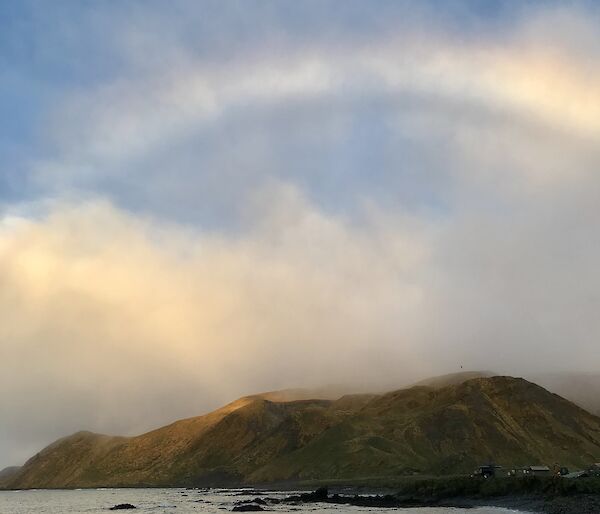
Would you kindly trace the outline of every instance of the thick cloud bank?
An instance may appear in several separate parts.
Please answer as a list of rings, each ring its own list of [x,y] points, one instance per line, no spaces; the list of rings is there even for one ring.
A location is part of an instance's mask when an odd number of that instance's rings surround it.
[[[305,2],[300,7],[257,1],[249,14],[246,3],[178,3],[176,10],[152,3],[80,8],[66,2],[47,14],[27,4],[11,10],[0,53],[12,71],[4,75],[0,107],[12,124],[0,123],[0,150],[6,158],[0,169],[0,465],[17,464],[58,436],[80,429],[129,434],[205,411],[244,394],[276,388],[344,384],[357,389],[397,387],[428,375],[468,369],[488,369],[514,374],[569,371],[597,372],[600,293],[600,61],[599,14],[592,4],[492,3],[480,12],[469,2],[448,2],[446,10],[424,3],[382,2],[366,9],[361,2]]]
[[[6,438],[34,436],[48,432],[48,419],[63,431],[79,426],[131,432],[180,416],[195,414],[246,393],[291,385],[316,385],[349,381],[370,382],[384,374],[404,382],[404,374],[421,359],[414,332],[416,319],[422,317],[423,284],[419,280],[428,247],[414,222],[395,220],[392,227],[375,219],[371,225],[354,229],[341,220],[325,216],[304,201],[293,188],[281,187],[269,190],[270,205],[243,235],[198,234],[148,220],[136,219],[104,203],[57,207],[45,218],[36,222],[13,219],[6,223],[0,235],[1,310],[8,321],[1,326],[2,362],[10,364],[2,372],[2,411],[12,413]]]

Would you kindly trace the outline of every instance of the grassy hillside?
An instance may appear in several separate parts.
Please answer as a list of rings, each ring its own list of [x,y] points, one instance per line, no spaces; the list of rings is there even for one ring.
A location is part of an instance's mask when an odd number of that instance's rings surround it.
[[[441,388],[453,385],[459,385],[469,380],[477,378],[489,378],[498,374],[490,371],[463,371],[461,372],[453,373],[427,378],[412,385],[415,386],[425,386],[435,388]]]
[[[578,468],[600,459],[600,419],[558,396],[524,380],[505,377],[475,379],[444,387],[418,386],[381,395],[351,395],[334,400],[269,401],[260,395],[245,398],[207,415],[180,421],[141,436],[126,438],[80,433],[58,441],[30,459],[9,484],[13,487],[74,487],[130,485],[221,485],[304,479],[392,477],[414,473],[441,474],[468,472],[480,463],[492,460],[507,466],[559,463]]]
[[[588,373],[546,373],[532,376],[533,381],[554,392],[576,403],[593,414],[600,415],[600,374]]]
[[[395,475],[413,472],[439,474],[467,472],[482,463],[492,461],[509,466],[523,466],[538,463],[552,464],[558,462],[577,468],[589,464],[600,454],[600,420],[565,400],[521,379],[496,377],[471,380],[461,384],[438,389],[419,387],[389,393],[373,399],[355,414],[319,436],[304,447],[255,472],[251,478],[258,480],[299,477],[303,478]]]
[[[10,466],[0,470],[0,488],[5,486],[10,480],[11,482],[20,470],[20,467],[16,466]]]

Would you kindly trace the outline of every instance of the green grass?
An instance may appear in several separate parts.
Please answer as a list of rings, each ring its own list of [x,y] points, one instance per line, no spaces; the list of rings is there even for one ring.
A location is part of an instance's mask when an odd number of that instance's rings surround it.
[[[475,498],[487,498],[518,495],[537,495],[546,497],[563,496],[582,494],[600,494],[600,479],[596,478],[577,479],[573,480],[556,477],[505,477],[489,479],[475,479],[467,477],[455,477],[453,478],[436,478],[424,480],[407,481],[398,487],[398,494],[420,498],[427,497],[441,499],[470,497]]]
[[[423,478],[429,475],[455,475],[468,473],[483,463],[493,461],[507,468],[538,464],[559,465],[580,469],[600,459],[600,419],[534,384],[508,376],[486,379],[476,379],[439,389],[419,387],[366,398],[350,398],[342,402],[310,401],[275,403],[259,398],[242,402],[237,409],[227,409],[202,417],[185,420],[134,438],[112,438],[86,433],[76,434],[49,447],[28,463],[10,485],[14,487],[86,487],[120,485],[216,485],[233,480],[248,484],[287,481],[331,482],[362,484],[366,487],[428,488],[435,493],[438,489],[449,495],[454,487],[462,494],[491,494],[505,486],[517,488],[540,487],[537,483],[501,481],[479,484],[459,476],[429,483]],[[548,486],[567,489],[574,486],[561,484]]]

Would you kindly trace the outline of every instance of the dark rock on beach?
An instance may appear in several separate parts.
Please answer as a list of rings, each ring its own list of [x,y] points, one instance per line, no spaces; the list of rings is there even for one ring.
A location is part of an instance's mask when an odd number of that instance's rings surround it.
[[[389,494],[385,495],[346,495],[334,494],[329,497],[327,488],[322,487],[312,492],[289,496],[282,501],[285,503],[329,503],[364,507],[381,508],[408,507],[430,505],[441,505],[437,502],[420,499],[402,498]],[[454,506],[454,504],[444,505],[442,506]]]
[[[324,502],[328,500],[328,489],[325,487],[321,487],[312,492],[295,495],[290,496],[285,499],[286,502],[302,502],[306,503],[317,502]]]
[[[243,500],[236,502],[236,505],[246,505],[250,504],[263,505],[267,505],[267,501],[261,498],[257,497],[252,500]]]
[[[328,489],[325,487],[320,487],[313,492],[312,495],[316,501],[323,500],[327,500],[328,496]]]
[[[123,503],[125,504],[118,504],[110,508],[109,510],[122,510],[135,509],[137,508],[133,505],[128,503]]]
[[[246,512],[257,511],[261,511],[265,510],[259,505],[253,504],[241,504],[243,505],[238,505],[234,506],[232,510],[235,512]]]

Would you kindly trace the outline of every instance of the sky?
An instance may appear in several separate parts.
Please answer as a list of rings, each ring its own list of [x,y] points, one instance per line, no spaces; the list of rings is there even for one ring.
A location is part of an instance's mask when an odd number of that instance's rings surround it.
[[[80,2],[11,0],[0,3],[0,466],[21,463],[54,439],[82,429],[113,434],[136,434],[181,418],[200,414],[246,394],[275,389],[342,384],[355,390],[395,388],[428,376],[467,369],[484,369],[515,375],[570,371],[599,372],[600,292],[600,8],[596,2],[313,0],[298,2],[244,0]]]

